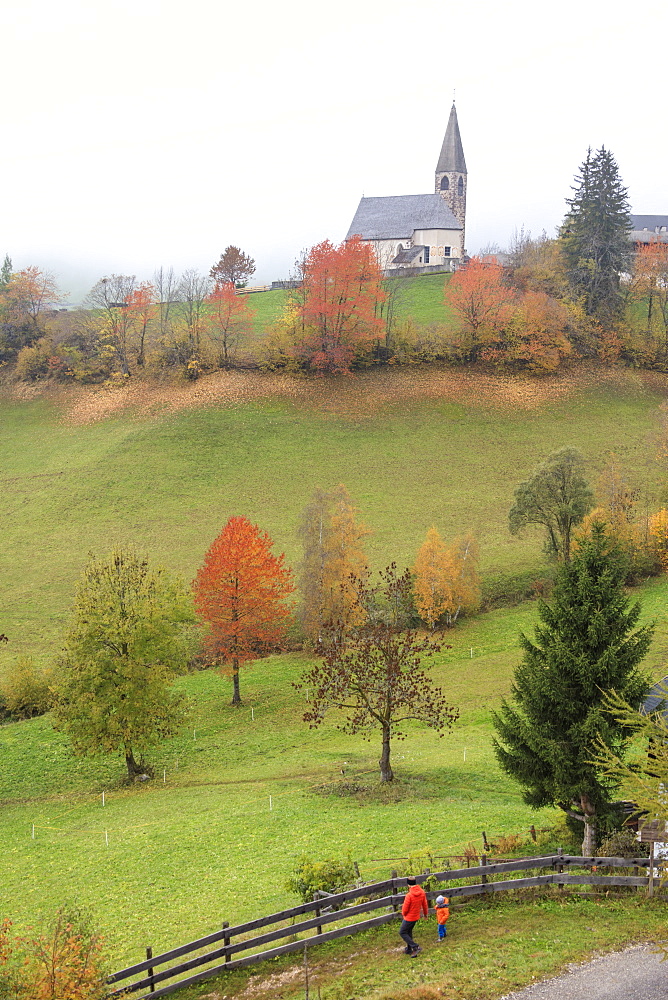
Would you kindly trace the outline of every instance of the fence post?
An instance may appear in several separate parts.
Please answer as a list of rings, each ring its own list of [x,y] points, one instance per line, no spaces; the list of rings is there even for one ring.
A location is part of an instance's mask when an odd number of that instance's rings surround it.
[[[649,853],[648,886],[648,896],[652,898],[654,889],[654,842],[653,840],[649,842]]]
[[[563,873],[563,864],[557,864],[557,870],[559,874]],[[563,854],[563,848],[558,848],[558,854],[560,858]],[[564,883],[558,883],[558,889],[562,891],[564,887]]]
[[[320,918],[320,906],[318,905],[315,909],[315,914],[316,918]],[[319,893],[316,891],[313,895],[313,900],[317,902],[319,901]],[[317,934],[322,934],[322,925],[318,924],[316,928]]]
[[[484,868],[487,866],[487,855],[482,853],[481,858],[481,864]],[[481,877],[481,882],[483,885],[487,885],[487,876],[484,872]],[[485,889],[484,894],[488,891]]]
[[[231,938],[226,935],[223,939],[226,949],[230,944]],[[230,955],[226,950],[224,961],[226,963],[228,963],[232,960]],[[228,921],[224,921],[222,925],[222,929],[224,930],[230,926]]]
[[[150,980],[150,991],[151,993],[155,992],[155,986],[153,978],[154,973],[154,969],[152,967],[147,969],[148,976]],[[146,959],[153,959],[152,947],[146,947]]]
[[[391,872],[392,886],[392,892],[393,898],[396,894],[397,890],[396,882],[397,876],[397,870],[393,869]],[[392,906],[394,912],[397,912],[398,906],[397,902],[393,902]]]

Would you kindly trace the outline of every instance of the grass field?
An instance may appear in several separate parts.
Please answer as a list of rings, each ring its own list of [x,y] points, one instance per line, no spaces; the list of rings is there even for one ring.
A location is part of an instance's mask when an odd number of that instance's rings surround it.
[[[243,514],[266,529],[293,565],[299,557],[295,533],[300,514],[315,489],[345,483],[372,534],[367,547],[373,566],[411,565],[428,528],[434,523],[446,539],[470,530],[478,537],[484,574],[540,570],[542,539],[537,530],[511,537],[506,524],[514,488],[548,452],[566,445],[578,445],[587,457],[593,481],[614,451],[622,467],[655,507],[663,491],[663,471],[655,456],[662,402],[668,381],[660,376],[650,381],[633,372],[566,375],[543,383],[500,376],[476,376],[446,369],[372,372],[349,378],[327,380],[221,373],[198,385],[142,395],[141,385],[108,390],[85,388],[58,397],[2,402],[2,493],[0,502],[4,539],[0,563],[5,592],[2,627],[12,635],[12,644],[0,657],[27,651],[48,659],[57,644],[87,552],[105,553],[115,542],[132,543],[191,580],[208,546],[231,514]]]
[[[222,373],[191,387],[83,388],[17,400],[8,390],[0,403],[2,452],[3,604],[0,627],[12,640],[0,653],[0,666],[22,651],[48,662],[57,651],[76,582],[89,550],[104,554],[114,542],[132,542],[190,580],[210,542],[230,514],[243,513],[268,530],[293,564],[299,557],[294,533],[299,514],[314,489],[344,481],[372,530],[368,551],[375,566],[409,563],[432,522],[448,537],[471,528],[480,539],[484,574],[542,569],[540,533],[513,539],[506,526],[514,486],[548,452],[571,443],[584,450],[593,481],[611,451],[655,507],[664,494],[663,469],[655,455],[668,379],[626,371],[584,370],[541,382],[442,369],[374,372],[334,381]],[[268,658],[243,673],[243,708],[231,709],[229,682],[208,671],[179,680],[193,701],[190,725],[151,756],[158,777],[147,787],[123,788],[121,759],[74,760],[47,718],[0,727],[0,850],[6,862],[1,901],[20,929],[69,897],[92,905],[108,941],[114,965],[140,957],[146,944],[160,950],[220,926],[291,903],[282,883],[302,851],[317,857],[351,854],[367,878],[381,877],[410,853],[457,854],[470,841],[554,823],[553,811],[532,812],[496,765],[491,746],[490,710],[507,691],[518,656],[517,631],[532,628],[536,605],[528,604],[463,621],[449,638],[455,648],[438,656],[433,673],[462,717],[443,741],[418,725],[394,750],[398,786],[382,792],[375,787],[379,746],[339,734],[332,723],[314,733],[301,724],[302,705],[291,685],[306,664],[300,653]],[[654,678],[663,675],[668,643],[665,609],[668,582],[661,577],[641,589],[645,617],[656,620],[658,629],[648,664]],[[623,918],[615,916],[596,933],[609,944],[624,939]],[[340,795],[341,773],[367,791]],[[344,1000],[334,981],[323,998]],[[475,980],[455,995],[475,997]],[[522,948],[518,948],[513,975],[520,974]]]

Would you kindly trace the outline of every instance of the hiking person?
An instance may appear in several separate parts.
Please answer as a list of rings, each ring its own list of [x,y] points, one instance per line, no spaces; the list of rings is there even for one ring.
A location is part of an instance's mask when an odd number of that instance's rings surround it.
[[[405,944],[405,953],[415,958],[422,949],[413,939],[412,934],[415,925],[422,915],[426,918],[428,914],[428,904],[425,892],[417,883],[415,877],[409,876],[407,880],[407,892],[402,905],[402,922],[399,933]]]
[[[435,901],[435,910],[438,930],[439,944],[447,935],[447,930],[446,923],[450,916],[449,905],[449,899],[440,894]]]

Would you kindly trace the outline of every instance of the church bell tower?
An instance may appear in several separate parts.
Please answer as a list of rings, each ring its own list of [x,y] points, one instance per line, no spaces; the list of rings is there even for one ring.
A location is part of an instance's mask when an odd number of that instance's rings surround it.
[[[456,109],[453,102],[445,135],[435,173],[435,190],[446,202],[462,228],[461,235],[461,254],[464,255],[465,241],[466,194],[467,184],[467,171],[458,123]]]

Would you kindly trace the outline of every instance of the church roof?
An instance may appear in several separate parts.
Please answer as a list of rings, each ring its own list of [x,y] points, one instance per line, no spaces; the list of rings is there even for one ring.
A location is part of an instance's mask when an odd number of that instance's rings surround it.
[[[348,239],[355,235],[367,240],[402,238],[408,239],[412,237],[414,230],[431,229],[462,230],[461,226],[442,197],[436,193],[415,195],[376,197],[362,197],[346,237]]]
[[[463,173],[467,172],[455,105],[453,102],[444,139],[435,173],[455,171]]]

